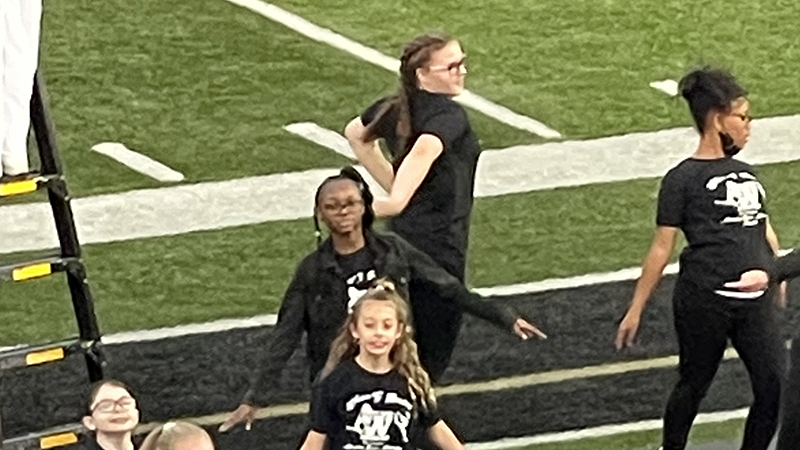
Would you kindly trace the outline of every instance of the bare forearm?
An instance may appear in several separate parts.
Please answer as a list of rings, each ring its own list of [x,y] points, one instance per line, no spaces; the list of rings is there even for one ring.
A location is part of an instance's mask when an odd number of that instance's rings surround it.
[[[393,169],[390,163],[383,154],[377,140],[373,139],[365,140],[366,129],[362,123],[360,117],[356,117],[347,124],[344,131],[345,136],[356,157],[359,161],[386,192],[390,192],[394,177]]]
[[[305,440],[299,450],[323,450],[325,446],[327,436],[318,432],[311,430],[307,435]]]
[[[769,245],[774,254],[777,255],[780,249],[779,239],[776,233],[770,223],[767,223],[766,232],[766,238]]]
[[[389,193],[389,198],[376,200],[374,207],[375,212],[378,216],[387,217],[398,215],[406,208],[412,197],[427,175],[433,163],[443,151],[443,144],[438,137],[426,134],[422,134],[417,140],[411,150],[398,169]]]
[[[349,141],[352,148],[358,160],[386,192],[391,192],[392,184],[394,180],[394,174],[392,166],[383,154],[378,143],[375,141],[366,143],[362,141]]]
[[[429,429],[429,436],[436,446],[443,450],[464,450],[464,446],[457,438],[449,427],[445,422],[441,420]]]
[[[669,250],[657,247],[653,247],[648,254],[643,265],[641,275],[636,285],[633,298],[629,310],[633,312],[640,313],[644,310],[647,302],[651,296],[653,291],[658,284],[662,276],[664,270],[669,260],[671,249]]]

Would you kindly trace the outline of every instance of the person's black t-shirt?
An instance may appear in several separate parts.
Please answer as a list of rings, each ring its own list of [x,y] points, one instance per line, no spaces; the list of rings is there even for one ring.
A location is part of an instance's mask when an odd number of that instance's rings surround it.
[[[96,436],[94,432],[90,432],[82,435],[81,441],[84,446],[87,450],[105,450],[97,441]],[[132,438],[134,449],[139,449],[146,436],[137,436]]]
[[[335,256],[338,264],[346,280],[348,297],[348,312],[351,312],[354,305],[357,300],[366,293],[368,287],[367,284],[376,278],[376,274],[374,256],[366,245],[363,248],[351,254],[346,255],[336,254]]]
[[[766,239],[766,225],[767,215],[764,204],[765,192],[752,166],[732,158],[708,160],[690,158],[683,161],[667,173],[662,181],[658,200],[657,225],[676,227],[683,231],[688,244],[680,256],[680,277],[696,285],[730,297],[741,297],[743,293],[723,287],[725,282],[738,280],[741,273],[751,269],[766,269],[770,266],[773,256]]]
[[[396,369],[384,374],[371,373],[359,366],[352,358],[342,362],[325,378],[314,385],[311,406],[311,430],[327,435],[327,450],[411,450],[410,436],[417,427],[428,429],[441,420],[435,408],[425,410],[414,403],[410,396],[408,382]]]
[[[377,123],[376,134],[385,140],[393,156],[393,168],[397,170],[420,134],[430,134],[438,137],[443,143],[443,153],[432,165],[428,174],[402,213],[390,221],[390,229],[427,253],[454,276],[463,279],[467,251],[476,167],[481,149],[479,141],[471,127],[465,110],[449,96],[420,90],[410,97],[412,132],[405,148],[400,150],[396,133],[397,111],[391,109],[386,118]],[[372,122],[387,100],[381,99],[369,107],[360,117],[365,126]]]

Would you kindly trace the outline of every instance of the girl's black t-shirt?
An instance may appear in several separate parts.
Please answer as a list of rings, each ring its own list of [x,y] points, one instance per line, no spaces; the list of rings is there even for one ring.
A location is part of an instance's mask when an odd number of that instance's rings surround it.
[[[662,181],[658,199],[657,225],[681,228],[688,242],[680,257],[680,277],[698,286],[729,296],[737,296],[741,293],[723,286],[726,282],[738,280],[741,273],[753,269],[767,270],[771,265],[774,257],[766,239],[767,212],[764,204],[765,192],[752,166],[732,158],[708,160],[689,158],[680,163],[666,174]]]
[[[83,435],[81,441],[86,449],[91,450],[105,450],[97,441],[95,433],[91,432]],[[138,436],[131,438],[135,449],[139,449],[146,436]]]
[[[452,274],[462,279],[468,244],[470,218],[472,209],[476,167],[481,150],[480,143],[471,127],[465,110],[449,96],[420,90],[410,97],[412,132],[404,148],[400,149],[396,133],[397,111],[393,109],[376,125],[376,135],[385,140],[393,158],[393,166],[396,172],[416,140],[421,134],[430,134],[438,137],[443,144],[443,152],[431,167],[428,173],[402,213],[390,220],[390,229],[427,253]],[[372,105],[360,116],[365,127],[373,121],[388,99],[383,97]]]
[[[419,430],[430,428],[441,420],[435,408],[428,409],[420,408],[410,395],[408,381],[396,369],[384,374],[371,373],[359,366],[353,358],[342,362],[326,377],[314,384],[311,405],[311,424],[313,430],[327,436],[327,450],[409,450],[413,448],[410,437]]]

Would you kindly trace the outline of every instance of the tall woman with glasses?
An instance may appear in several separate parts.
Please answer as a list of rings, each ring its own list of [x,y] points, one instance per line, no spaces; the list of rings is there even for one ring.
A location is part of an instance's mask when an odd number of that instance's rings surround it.
[[[87,404],[87,412],[83,419],[83,425],[89,432],[87,447],[93,450],[131,450],[135,448],[132,438],[132,432],[139,423],[140,415],[136,402],[127,386],[119,381],[107,380],[96,383],[90,393]]]
[[[375,213],[380,217],[391,217],[389,228],[429,255],[440,265],[463,283],[465,279],[466,261],[476,166],[481,149],[478,138],[472,130],[466,112],[452,98],[463,91],[466,72],[465,56],[458,41],[443,35],[427,34],[416,38],[406,46],[400,59],[400,85],[396,95],[378,100],[345,127],[345,135],[359,160],[368,171],[389,194],[388,198],[375,200]],[[449,363],[461,324],[461,314],[458,309],[440,302],[428,302],[424,299],[432,294],[422,286],[412,284],[410,296],[418,331],[416,337],[423,365],[434,382],[440,379]],[[378,143],[382,138],[391,154],[391,161],[385,157]]]
[[[679,345],[679,379],[669,398],[664,417],[663,446],[665,450],[685,449],[690,428],[721,361],[729,339],[738,352],[750,375],[754,401],[745,425],[743,449],[766,450],[775,432],[778,418],[781,371],[783,355],[771,291],[744,292],[726,285],[748,269],[769,269],[778,248],[777,238],[769,224],[764,204],[765,192],[752,166],[733,158],[745,146],[750,134],[749,103],[744,90],[728,72],[719,69],[703,68],[689,73],[681,80],[680,87],[701,137],[695,153],[670,170],[662,180],[658,201],[655,237],[642,269],[631,304],[618,329],[616,344],[618,349],[633,344],[645,304],[656,286],[669,259],[679,230],[684,234],[687,244],[680,256],[680,269],[674,290],[673,303],[674,323]]]

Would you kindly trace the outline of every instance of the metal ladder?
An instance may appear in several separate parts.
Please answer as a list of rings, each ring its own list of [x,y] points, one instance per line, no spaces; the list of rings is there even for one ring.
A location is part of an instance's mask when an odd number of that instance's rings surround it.
[[[22,262],[0,267],[0,282],[21,282],[62,272],[66,277],[78,326],[78,338],[44,345],[17,347],[0,353],[0,378],[6,370],[59,362],[73,354],[83,354],[87,367],[90,382],[102,380],[104,362],[100,347],[100,333],[94,310],[94,304],[82,259],[66,183],[64,179],[53,127],[46,104],[46,92],[42,77],[38,72],[35,77],[31,102],[31,123],[35,136],[41,163],[40,172],[27,174],[0,181],[0,199],[46,190],[53,215],[60,245],[60,254],[47,258]],[[0,417],[0,450],[47,449],[78,443],[81,427],[76,424],[11,439],[4,440]]]

